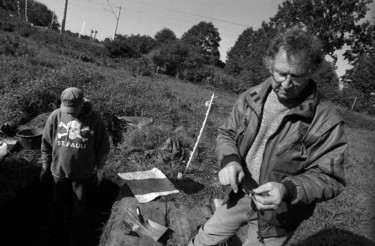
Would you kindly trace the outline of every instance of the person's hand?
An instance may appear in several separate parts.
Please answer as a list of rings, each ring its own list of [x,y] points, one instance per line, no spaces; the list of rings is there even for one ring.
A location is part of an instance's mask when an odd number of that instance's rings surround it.
[[[232,188],[235,193],[239,192],[238,191],[238,187],[244,177],[244,172],[242,166],[237,162],[229,162],[224,168],[220,170],[219,174],[218,174],[220,182],[223,185],[231,185]]]
[[[104,175],[104,170],[102,169],[97,169],[96,174],[97,180],[97,184],[95,185],[99,186],[103,179]]]
[[[253,189],[254,195],[252,195],[253,199],[254,202],[258,209],[259,210],[274,210],[278,208],[284,197],[286,190],[283,184],[276,182],[269,182],[263,185],[262,185],[255,189]]]
[[[48,178],[47,176],[51,174],[50,173],[49,167],[42,167],[40,172],[39,177],[41,183],[45,183],[46,182]]]

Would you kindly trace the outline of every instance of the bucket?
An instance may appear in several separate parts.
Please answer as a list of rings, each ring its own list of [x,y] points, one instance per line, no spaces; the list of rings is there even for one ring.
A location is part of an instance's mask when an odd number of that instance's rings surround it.
[[[25,129],[21,130],[16,133],[17,137],[20,139],[21,145],[22,145],[24,149],[40,149],[41,147],[41,142],[42,138],[43,130],[42,128],[28,128],[30,129]]]

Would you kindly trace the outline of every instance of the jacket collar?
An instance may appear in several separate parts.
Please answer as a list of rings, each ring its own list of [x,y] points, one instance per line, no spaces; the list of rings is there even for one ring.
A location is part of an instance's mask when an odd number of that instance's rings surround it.
[[[309,118],[313,118],[315,113],[318,102],[318,93],[316,85],[314,81],[310,79],[309,83],[305,89],[302,93],[300,99],[300,103],[297,103],[297,106],[290,108],[288,115],[300,115]],[[252,88],[248,90],[245,96],[245,99],[248,105],[256,112],[258,116],[260,116],[264,104],[266,100],[268,95],[272,88],[271,84],[272,82],[272,77],[270,77],[259,85]]]

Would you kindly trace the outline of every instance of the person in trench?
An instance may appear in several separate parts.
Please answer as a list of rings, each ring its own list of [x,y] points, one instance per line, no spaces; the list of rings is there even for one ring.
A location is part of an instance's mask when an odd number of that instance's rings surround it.
[[[75,87],[69,87],[62,92],[61,97],[61,105],[59,109],[54,110],[48,118],[43,132],[41,148],[42,158],[42,166],[40,177],[43,184],[52,174],[53,180],[53,191],[47,225],[51,237],[61,232],[64,228],[68,228],[68,237],[71,245],[78,245],[81,238],[83,216],[86,208],[88,192],[94,176],[97,185],[99,185],[103,178],[103,168],[107,160],[110,150],[110,146],[109,139],[105,124],[99,113],[94,110],[91,102],[84,98],[83,90]],[[65,212],[67,212],[67,220],[64,219]],[[68,222],[64,227],[64,221]]]

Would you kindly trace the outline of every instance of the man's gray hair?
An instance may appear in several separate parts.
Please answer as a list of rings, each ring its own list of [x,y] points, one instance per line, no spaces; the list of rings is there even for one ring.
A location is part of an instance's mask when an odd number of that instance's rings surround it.
[[[301,51],[305,58],[304,61],[304,67],[310,69],[312,73],[317,70],[322,63],[324,59],[323,50],[323,46],[321,42],[318,37],[307,32],[303,30],[300,27],[296,26],[288,29],[284,32],[278,34],[271,42],[263,58],[263,62],[266,68],[270,70],[273,66],[273,63],[276,56],[279,52],[281,47],[285,51],[288,57],[292,55],[301,54]]]

